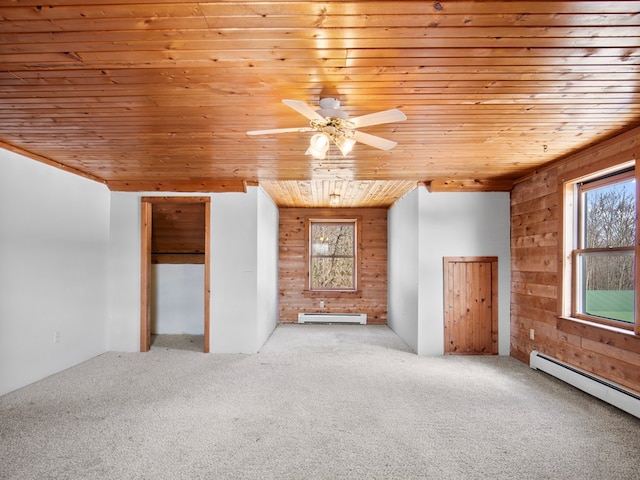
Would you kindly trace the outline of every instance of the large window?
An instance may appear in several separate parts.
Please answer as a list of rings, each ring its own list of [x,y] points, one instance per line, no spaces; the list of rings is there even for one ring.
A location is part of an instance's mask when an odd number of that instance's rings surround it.
[[[635,178],[633,168],[619,172],[611,173],[582,181],[574,184],[574,224],[573,247],[571,256],[572,270],[572,316],[633,330],[635,322],[635,280],[636,192]]]
[[[356,259],[357,247],[357,224],[355,219],[326,220],[309,220],[309,289],[319,291],[333,290],[338,291],[354,291],[358,288],[356,284],[357,263]]]

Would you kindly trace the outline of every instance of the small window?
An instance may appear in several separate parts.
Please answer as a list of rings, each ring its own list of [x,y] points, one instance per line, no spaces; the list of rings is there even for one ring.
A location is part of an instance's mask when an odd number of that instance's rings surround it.
[[[634,170],[624,171],[575,184],[575,223],[576,233],[572,255],[573,271],[573,316],[632,329],[635,323],[635,285],[636,191]]]
[[[309,220],[309,289],[320,291],[334,290],[339,291],[354,291],[358,288],[356,284],[357,272],[356,252],[357,238],[356,220]]]

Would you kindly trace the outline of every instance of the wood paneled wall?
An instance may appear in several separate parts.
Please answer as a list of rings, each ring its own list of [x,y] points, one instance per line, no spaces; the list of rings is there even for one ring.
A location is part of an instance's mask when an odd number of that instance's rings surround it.
[[[329,313],[367,313],[369,324],[386,324],[387,320],[387,208],[364,208],[360,209],[342,208],[280,208],[279,254],[279,321],[283,323],[297,322],[298,312]],[[360,275],[358,292],[307,292],[305,236],[305,218],[315,218],[353,218],[357,217],[361,220],[359,262]],[[324,300],[324,309],[319,305]]]
[[[535,349],[636,391],[640,393],[640,337],[583,324],[560,318],[561,307],[559,278],[562,266],[561,197],[562,182],[570,180],[568,172],[589,172],[613,164],[627,162],[638,157],[640,129],[635,129],[566,159],[532,175],[515,186],[511,196],[511,240],[512,262],[511,297],[511,355],[524,362],[529,363],[529,353]],[[530,340],[530,328],[535,330],[535,340]]]

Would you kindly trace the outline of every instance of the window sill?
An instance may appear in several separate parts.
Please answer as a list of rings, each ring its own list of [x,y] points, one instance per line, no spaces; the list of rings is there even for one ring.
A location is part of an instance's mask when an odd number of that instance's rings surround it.
[[[568,321],[576,322],[580,324],[587,325],[595,328],[599,328],[613,332],[635,336],[634,330],[631,330],[602,323],[587,320],[568,316],[560,316],[557,318]]]
[[[559,316],[557,322],[557,329],[563,332],[579,336],[596,342],[603,343],[640,354],[640,336],[636,335],[634,331],[612,326],[566,316]]]
[[[324,291],[316,290],[303,290],[303,296],[311,298],[332,298],[349,297],[362,298],[362,291],[358,290],[354,291],[348,290],[343,291],[339,290],[328,290]]]

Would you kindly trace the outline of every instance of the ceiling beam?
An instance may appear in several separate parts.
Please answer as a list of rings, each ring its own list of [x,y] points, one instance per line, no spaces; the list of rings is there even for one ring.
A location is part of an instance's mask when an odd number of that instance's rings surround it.
[[[238,179],[198,179],[196,180],[177,180],[165,181],[143,180],[115,180],[106,182],[109,189],[113,191],[126,191],[143,192],[147,191],[180,192],[246,192],[248,182]]]
[[[513,185],[513,180],[494,180],[472,179],[435,179],[424,183],[430,192],[506,192],[510,191]]]

